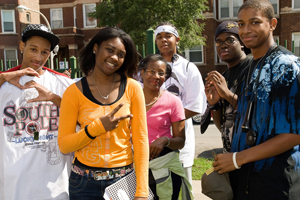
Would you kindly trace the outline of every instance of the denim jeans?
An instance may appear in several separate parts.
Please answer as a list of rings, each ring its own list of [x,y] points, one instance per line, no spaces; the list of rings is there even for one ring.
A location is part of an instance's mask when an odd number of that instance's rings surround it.
[[[84,176],[82,176],[71,171],[70,177],[69,180],[69,194],[70,200],[104,200],[103,196],[105,188],[110,185],[119,180],[122,177],[114,178],[116,179],[102,180],[93,180],[95,179],[90,177]]]

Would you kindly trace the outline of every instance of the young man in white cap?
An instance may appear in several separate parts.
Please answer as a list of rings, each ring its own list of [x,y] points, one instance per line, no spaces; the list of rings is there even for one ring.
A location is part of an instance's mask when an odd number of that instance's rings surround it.
[[[204,86],[202,78],[200,73],[196,65],[190,62],[178,54],[177,49],[177,45],[180,39],[178,32],[175,26],[169,22],[163,22],[155,29],[155,42],[159,50],[160,55],[169,63],[172,68],[172,74],[170,78],[164,83],[163,87],[170,92],[174,94],[180,98],[183,104],[185,111],[185,115],[186,119],[185,124],[185,131],[186,137],[185,144],[184,148],[180,150],[179,158],[183,165],[187,177],[192,185],[192,172],[191,168],[193,164],[194,160],[195,150],[195,136],[191,117],[192,117],[198,114],[203,114],[206,108],[206,96],[204,90]]]
[[[231,99],[234,94],[239,91],[239,87],[244,73],[247,73],[248,66],[252,58],[246,56],[245,52],[243,51],[244,47],[238,35],[238,26],[237,22],[231,21],[224,21],[217,27],[215,34],[215,43],[218,56],[221,60],[227,64],[228,69],[222,74],[216,71],[209,72],[207,78],[206,77],[205,91],[209,105],[208,106],[213,112],[213,118],[215,124],[222,134],[223,148],[223,152],[230,152],[231,146],[233,127],[234,129],[234,121],[236,113],[235,105],[231,105]]]
[[[63,155],[58,148],[57,139],[59,115],[59,108],[62,94],[65,90],[73,81],[64,75],[49,69],[43,66],[49,57],[52,50],[59,43],[59,38],[50,31],[45,25],[39,24],[31,24],[26,27],[22,34],[22,40],[19,47],[23,56],[22,64],[0,74],[0,111],[2,118],[0,125],[0,158],[3,162],[0,166],[0,199],[4,200],[8,199],[12,200],[27,199],[35,200],[68,199],[68,180],[72,158],[72,154]]]

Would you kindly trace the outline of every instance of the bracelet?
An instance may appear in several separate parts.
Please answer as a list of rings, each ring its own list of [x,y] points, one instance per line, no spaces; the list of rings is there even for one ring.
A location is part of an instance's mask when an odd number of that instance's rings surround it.
[[[87,130],[88,125],[86,125],[85,128],[85,132],[87,136],[91,139],[95,139],[97,137],[94,137],[89,134],[88,129]]]
[[[241,167],[238,166],[236,160],[236,156],[237,152],[234,152],[233,155],[233,163],[236,169],[240,169]]]
[[[164,137],[166,137],[168,141],[166,145],[164,146],[167,147],[170,145],[170,138],[166,136]]]
[[[219,102],[214,105],[210,105],[207,101],[207,106],[210,110],[217,111],[220,107]]]

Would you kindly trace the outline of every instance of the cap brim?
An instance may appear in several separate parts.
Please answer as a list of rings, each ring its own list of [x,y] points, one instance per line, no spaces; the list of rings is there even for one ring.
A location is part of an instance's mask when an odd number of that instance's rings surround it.
[[[29,30],[31,31],[27,31],[23,36],[22,39],[23,43],[27,37],[28,38],[34,36],[39,36],[44,38],[48,40],[51,44],[51,51],[53,50],[55,46],[59,43],[60,39],[55,35],[50,33],[44,32],[46,31],[34,30]]]

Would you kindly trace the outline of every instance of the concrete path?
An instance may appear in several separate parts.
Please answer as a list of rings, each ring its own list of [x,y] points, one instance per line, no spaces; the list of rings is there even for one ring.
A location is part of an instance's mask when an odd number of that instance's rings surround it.
[[[213,149],[216,153],[222,153],[222,147],[221,134],[214,124],[210,124],[208,128],[204,134],[200,134],[200,126],[198,125],[194,125],[195,137],[196,150],[195,151],[195,158],[197,157],[212,158],[212,153]],[[196,200],[210,200],[212,199],[208,197],[203,194],[202,195],[201,182],[200,180],[193,180],[193,191],[195,199]]]

